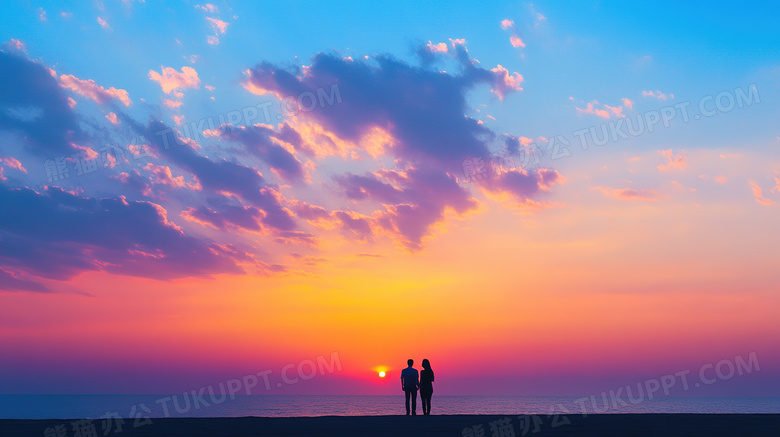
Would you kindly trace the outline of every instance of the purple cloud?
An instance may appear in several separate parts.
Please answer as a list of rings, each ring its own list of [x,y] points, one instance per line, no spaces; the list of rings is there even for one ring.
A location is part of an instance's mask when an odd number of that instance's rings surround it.
[[[24,142],[31,152],[41,156],[70,154],[77,150],[70,143],[81,138],[82,134],[78,124],[78,119],[69,106],[67,97],[49,69],[38,63],[0,50],[0,71],[4,72],[0,85],[0,129],[7,130],[18,133],[25,138]]]
[[[191,276],[206,276],[219,273],[239,274],[244,272],[239,263],[251,261],[251,257],[234,247],[207,242],[187,235],[174,224],[168,221],[166,211],[160,206],[149,202],[129,201],[122,197],[92,198],[73,194],[53,186],[40,193],[27,188],[10,188],[0,183],[0,242],[0,265],[24,271],[39,277],[61,280],[66,280],[84,271],[104,271],[116,274],[164,279]]]
[[[221,138],[243,144],[246,150],[258,157],[272,168],[283,180],[293,182],[302,180],[305,176],[302,164],[295,156],[282,146],[273,142],[274,137],[285,142],[288,138],[291,142],[300,144],[300,136],[288,126],[280,132],[274,131],[272,127],[264,125],[242,126],[233,126],[223,125],[215,130],[212,134]]]

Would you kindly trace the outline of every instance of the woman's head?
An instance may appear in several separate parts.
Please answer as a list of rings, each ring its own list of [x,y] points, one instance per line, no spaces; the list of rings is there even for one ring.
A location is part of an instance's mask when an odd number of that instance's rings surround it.
[[[422,364],[422,368],[430,370],[431,368],[430,363],[428,359],[423,359]]]

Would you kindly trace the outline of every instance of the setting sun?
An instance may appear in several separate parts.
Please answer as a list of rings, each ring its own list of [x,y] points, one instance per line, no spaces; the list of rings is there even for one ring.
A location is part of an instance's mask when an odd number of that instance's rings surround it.
[[[384,378],[386,375],[387,374],[383,371],[381,371],[378,373],[379,377]]]

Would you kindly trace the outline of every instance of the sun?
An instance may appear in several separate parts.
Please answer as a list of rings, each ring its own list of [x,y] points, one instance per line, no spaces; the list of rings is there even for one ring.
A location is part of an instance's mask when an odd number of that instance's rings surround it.
[[[378,374],[379,377],[384,378],[386,376],[386,372],[384,371],[380,371]]]

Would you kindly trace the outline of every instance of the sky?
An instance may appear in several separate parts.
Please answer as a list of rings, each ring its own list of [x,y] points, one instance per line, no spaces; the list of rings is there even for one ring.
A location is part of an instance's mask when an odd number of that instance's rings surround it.
[[[780,216],[780,35],[775,28],[780,7],[768,1],[739,7],[729,3],[569,1],[507,2],[155,2],[106,0],[68,5],[42,1],[3,2],[0,10],[0,394],[180,393],[268,370],[277,383],[257,394],[398,394],[398,375],[408,359],[429,359],[437,375],[436,393],[495,395],[587,395],[684,371],[718,377],[716,382],[677,393],[686,396],[776,396],[780,387],[778,224]],[[307,365],[325,360],[331,369],[306,379]],[[731,377],[726,370],[750,360],[752,372]]]

